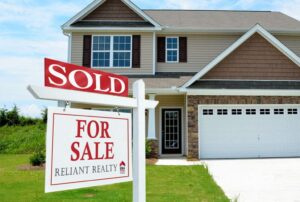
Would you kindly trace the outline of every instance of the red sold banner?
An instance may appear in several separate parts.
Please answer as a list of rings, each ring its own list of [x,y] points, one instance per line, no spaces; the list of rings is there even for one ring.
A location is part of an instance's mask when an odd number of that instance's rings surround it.
[[[128,78],[126,77],[93,69],[75,65],[51,59],[45,58],[45,86],[50,87],[72,90],[76,90],[95,93],[106,94],[120,96],[128,96]]]

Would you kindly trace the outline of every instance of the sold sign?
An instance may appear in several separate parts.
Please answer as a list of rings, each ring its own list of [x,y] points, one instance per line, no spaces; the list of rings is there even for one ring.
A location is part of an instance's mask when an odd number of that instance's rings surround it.
[[[88,68],[75,65],[54,60],[45,58],[45,86],[50,87],[89,92],[114,95],[119,96],[128,96],[128,78],[126,77]]]

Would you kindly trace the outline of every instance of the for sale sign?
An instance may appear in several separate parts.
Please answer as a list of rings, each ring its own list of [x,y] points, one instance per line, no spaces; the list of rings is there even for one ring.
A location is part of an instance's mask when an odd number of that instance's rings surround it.
[[[72,109],[50,108],[48,110],[47,138],[46,163],[46,170],[45,191],[49,192],[86,187],[124,182],[132,180],[131,156],[131,114],[125,113]]]

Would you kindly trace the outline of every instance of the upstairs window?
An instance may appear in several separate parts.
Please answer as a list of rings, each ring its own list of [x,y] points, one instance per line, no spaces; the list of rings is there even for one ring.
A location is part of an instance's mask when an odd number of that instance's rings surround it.
[[[166,37],[166,61],[170,63],[178,63],[179,53],[179,41],[178,37]]]
[[[110,67],[129,68],[131,67],[132,43],[132,36],[93,36],[92,57],[92,67],[99,68],[107,67],[108,68]]]

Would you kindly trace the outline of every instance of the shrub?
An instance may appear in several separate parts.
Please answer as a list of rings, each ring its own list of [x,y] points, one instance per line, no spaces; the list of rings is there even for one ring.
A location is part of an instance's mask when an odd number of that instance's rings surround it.
[[[152,150],[151,146],[151,142],[147,140],[146,139],[145,151],[146,149],[145,153],[146,151],[146,158],[149,158],[151,155]]]
[[[45,162],[45,155],[43,151],[37,151],[39,152],[35,152],[30,158],[30,164],[33,166],[42,166]]]
[[[29,125],[33,125],[38,123],[39,119],[36,119],[34,118],[21,116],[20,119],[20,125],[23,126]]]

